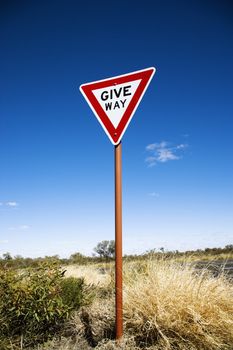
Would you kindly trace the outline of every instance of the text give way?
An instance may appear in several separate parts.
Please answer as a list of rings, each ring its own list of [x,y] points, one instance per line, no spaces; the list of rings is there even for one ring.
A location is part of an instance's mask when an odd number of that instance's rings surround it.
[[[116,84],[114,87],[112,86],[107,87],[94,90],[93,89],[93,93],[101,106],[106,113],[111,122],[116,129],[121,120],[140,83],[141,79],[133,81],[120,84]]]

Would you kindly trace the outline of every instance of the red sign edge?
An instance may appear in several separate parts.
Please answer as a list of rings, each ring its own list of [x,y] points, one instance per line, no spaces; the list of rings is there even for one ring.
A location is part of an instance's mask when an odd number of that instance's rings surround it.
[[[126,130],[138,107],[156,71],[156,67],[151,67],[144,69],[124,74],[117,76],[112,77],[86,83],[80,85],[79,89],[89,106],[96,117],[102,126],[105,132],[109,138],[113,145],[115,145],[119,144]],[[104,83],[109,82],[109,85],[104,85],[104,87],[113,85],[114,80],[117,79],[127,77],[131,78],[129,77],[142,73],[147,71],[151,71],[151,74],[143,90],[134,107],[128,120],[123,128],[119,137],[115,142],[112,137],[102,120],[99,116],[86,94],[83,88],[87,86],[99,84],[101,88],[103,82]],[[140,88],[140,83],[139,86]]]

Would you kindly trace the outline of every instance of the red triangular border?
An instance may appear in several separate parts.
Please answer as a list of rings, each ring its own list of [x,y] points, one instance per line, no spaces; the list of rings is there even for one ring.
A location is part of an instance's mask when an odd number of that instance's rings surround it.
[[[120,142],[126,129],[144,94],[155,72],[155,68],[151,67],[146,69],[123,75],[114,77],[107,79],[85,84],[80,86],[80,90],[91,108],[98,119],[102,125],[110,139],[113,144],[116,145]],[[94,90],[111,86],[115,86],[115,85],[134,81],[141,79],[141,81],[134,94],[120,122],[116,129],[112,124],[107,115],[101,106],[93,93],[93,89]]]

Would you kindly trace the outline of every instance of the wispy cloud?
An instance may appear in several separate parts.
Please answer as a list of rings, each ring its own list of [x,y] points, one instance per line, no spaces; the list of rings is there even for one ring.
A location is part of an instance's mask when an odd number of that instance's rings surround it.
[[[173,146],[168,142],[166,141],[161,141],[163,142],[150,144],[146,146],[146,151],[150,154],[146,157],[145,161],[148,165],[148,167],[150,167],[154,166],[158,163],[164,163],[173,160],[178,160],[182,158],[183,151],[188,147],[188,144],[183,143]]]
[[[20,204],[15,201],[8,201],[7,203],[6,201],[6,206],[14,208],[18,206]]]
[[[147,157],[145,160],[145,161],[148,165],[150,167],[154,166],[156,164],[157,158],[158,157],[154,157],[150,156],[152,157]]]
[[[0,206],[1,210],[10,209],[16,209],[19,205],[20,204],[16,201],[12,201],[13,200],[9,201],[0,201]]]
[[[164,148],[168,146],[168,143],[165,141],[161,141],[163,142],[150,144],[146,146],[146,150],[151,151],[153,151],[157,149]]]
[[[8,230],[13,231],[22,231],[27,230],[31,227],[28,225],[21,225],[19,226],[9,227]]]
[[[160,196],[159,193],[155,192],[151,192],[147,194],[149,195],[147,196],[154,197],[158,198]]]
[[[26,230],[30,228],[30,226],[28,225],[23,225],[19,226],[19,229],[22,230]]]

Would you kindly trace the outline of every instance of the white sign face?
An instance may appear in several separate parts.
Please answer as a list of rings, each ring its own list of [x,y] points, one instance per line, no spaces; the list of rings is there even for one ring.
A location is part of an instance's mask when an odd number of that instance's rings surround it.
[[[155,72],[155,67],[151,67],[145,69],[130,73],[84,84],[80,85],[80,90],[96,117],[100,123],[113,144],[116,145],[120,143],[124,133],[134,114],[151,80]]]
[[[130,82],[123,83],[121,84],[117,84],[114,86],[93,90],[93,93],[114,127],[117,128],[126,110],[136,91],[141,81],[141,79]]]

